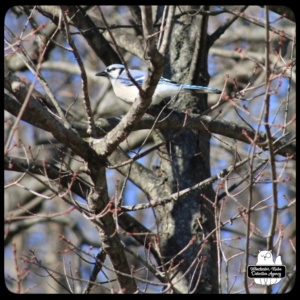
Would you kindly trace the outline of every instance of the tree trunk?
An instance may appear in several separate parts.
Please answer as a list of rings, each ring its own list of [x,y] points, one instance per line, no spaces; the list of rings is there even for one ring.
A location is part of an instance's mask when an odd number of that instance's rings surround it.
[[[198,293],[217,293],[217,257],[216,241],[214,233],[206,241],[206,237],[214,228],[214,207],[200,195],[204,194],[213,203],[215,194],[210,185],[204,189],[191,193],[177,201],[155,209],[161,227],[159,231],[160,243],[163,259],[162,263],[166,263],[178,253],[188,246],[192,239],[196,239],[192,245],[174,260],[172,267],[179,265],[172,274],[178,279],[184,275],[184,279],[174,286],[181,293],[193,292]],[[210,133],[203,131],[186,130],[178,137],[159,149],[160,163],[160,170],[165,180],[162,189],[171,194],[194,185],[210,177]],[[164,77],[190,84],[207,84],[208,78],[201,78],[190,74],[194,68],[191,64],[201,65],[201,74],[207,74],[207,49],[199,49],[200,35],[208,33],[199,31],[199,25],[207,20],[202,20],[202,15],[193,17],[186,16],[185,22],[175,23],[170,44],[168,60]],[[207,108],[207,95],[202,94],[196,97],[189,95],[180,96],[180,101],[173,102],[172,106],[182,112],[186,111],[195,113],[204,112]],[[154,138],[157,143],[163,140],[169,140],[178,132],[174,130],[162,130],[153,134]],[[193,76],[197,82],[188,82],[187,78]],[[206,56],[202,59],[201,50],[206,52]],[[171,266],[167,265],[166,270]]]

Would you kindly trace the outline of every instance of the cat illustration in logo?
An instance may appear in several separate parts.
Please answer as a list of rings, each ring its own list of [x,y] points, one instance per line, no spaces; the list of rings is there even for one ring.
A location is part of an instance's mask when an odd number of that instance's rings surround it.
[[[272,251],[271,250],[269,251],[259,251],[259,253],[257,257],[258,259],[256,266],[263,265],[282,265],[281,256],[278,256],[275,261],[275,264],[273,261]],[[276,284],[281,281],[282,278],[255,278],[254,280],[256,284],[265,285],[271,285]]]

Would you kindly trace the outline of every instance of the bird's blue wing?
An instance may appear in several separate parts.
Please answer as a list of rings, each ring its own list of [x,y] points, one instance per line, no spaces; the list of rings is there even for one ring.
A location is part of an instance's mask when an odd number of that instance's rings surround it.
[[[178,86],[182,85],[177,83],[178,82],[172,81],[163,77],[161,77],[158,83],[159,84],[165,84],[175,86],[173,85]]]
[[[158,83],[159,84],[174,85],[179,86],[181,85],[176,82],[166,79],[162,77],[161,77]],[[142,84],[144,80],[145,76],[144,74],[142,75],[132,76],[139,85],[143,85]],[[131,81],[130,79],[121,79],[125,81],[122,82],[127,86],[131,86],[134,85]]]
[[[120,78],[118,79],[122,82],[121,83],[127,86],[131,86],[136,85],[128,78]],[[144,75],[143,77],[136,77],[138,78],[133,77],[136,82],[140,85],[142,85],[144,79]]]
[[[142,85],[143,82],[145,77],[145,73],[143,71],[137,70],[130,70],[130,73],[134,80],[140,85]],[[134,84],[128,77],[125,70],[124,69],[122,76],[121,76],[117,79],[120,80],[122,84],[126,85],[127,86],[133,86]]]
[[[130,70],[130,74],[139,85],[143,85],[142,84],[145,78],[146,73],[144,71],[138,70]],[[117,79],[120,80],[122,84],[126,85],[127,86],[133,86],[134,84],[128,77],[126,71],[125,69],[120,77]],[[158,83],[159,84],[173,85],[181,86],[178,83],[165,78],[161,77]]]
[[[168,87],[172,86],[173,90],[177,88],[180,88],[181,91],[192,91],[200,93],[211,93],[220,94],[222,91],[216,88],[207,87],[203,86],[191,85],[186,84],[182,84],[166,79],[162,77],[159,81],[158,85],[159,84],[165,85],[165,87],[170,86]]]

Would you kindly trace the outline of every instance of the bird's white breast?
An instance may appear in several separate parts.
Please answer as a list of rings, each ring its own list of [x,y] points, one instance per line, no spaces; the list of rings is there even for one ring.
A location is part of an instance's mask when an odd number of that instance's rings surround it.
[[[115,80],[114,84],[113,85],[114,92],[118,98],[128,103],[133,103],[138,96],[139,92],[136,86],[135,85],[129,86],[122,85],[118,80]]]

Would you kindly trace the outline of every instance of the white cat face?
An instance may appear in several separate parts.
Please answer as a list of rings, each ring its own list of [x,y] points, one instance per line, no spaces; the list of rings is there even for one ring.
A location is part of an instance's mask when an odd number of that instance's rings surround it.
[[[257,257],[257,264],[262,265],[260,264],[268,265],[272,265],[274,264],[273,260],[272,251],[260,251]]]

